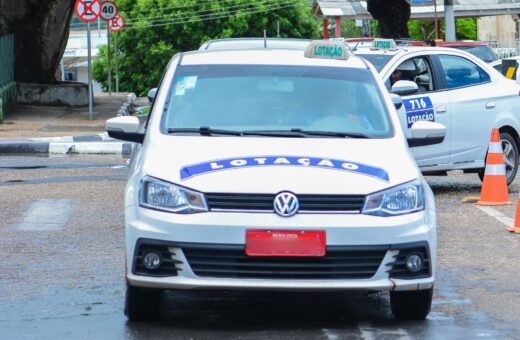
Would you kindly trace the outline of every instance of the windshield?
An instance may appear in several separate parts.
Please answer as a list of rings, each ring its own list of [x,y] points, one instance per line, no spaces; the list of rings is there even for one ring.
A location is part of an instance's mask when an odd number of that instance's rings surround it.
[[[392,55],[372,54],[356,54],[357,56],[365,58],[368,61],[375,67],[378,72],[382,70],[384,67],[390,60],[393,56]]]
[[[372,75],[368,69],[352,69],[331,67],[254,65],[190,65],[177,67],[170,92],[170,98],[162,122],[162,132],[185,132],[189,129],[218,129],[236,132],[253,131],[311,131],[310,135],[316,136],[316,132],[337,132],[369,138],[385,138],[393,135],[387,111]]]
[[[482,45],[478,45],[476,46],[451,46],[449,47],[460,49],[472,54],[486,62],[490,63],[496,60],[498,60],[498,57],[494,52],[489,46]]]

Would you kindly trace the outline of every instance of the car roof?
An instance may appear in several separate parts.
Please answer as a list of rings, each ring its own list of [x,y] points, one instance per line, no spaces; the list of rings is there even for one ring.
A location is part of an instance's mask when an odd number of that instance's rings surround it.
[[[354,49],[354,54],[363,54],[386,55],[391,55],[404,54],[414,52],[427,52],[429,51],[434,52],[443,51],[448,52],[452,52],[455,50],[448,47],[426,46],[399,46],[393,50],[381,50],[373,49],[364,46],[355,50]]]
[[[484,42],[474,41],[457,41],[453,42],[437,42],[437,45],[440,46],[446,47],[453,46],[489,46],[488,44]]]
[[[200,46],[199,50],[210,50],[233,49],[269,48],[291,49],[304,50],[313,41],[309,39],[281,38],[229,38],[225,39],[209,40]]]
[[[261,48],[255,49],[238,49],[213,50],[185,52],[182,58],[181,65],[233,64],[252,65],[290,65],[313,66],[338,67],[342,67],[362,69],[367,69],[368,67],[364,60],[351,54],[347,60],[342,60],[315,58],[310,58],[304,57],[304,50],[278,49]]]

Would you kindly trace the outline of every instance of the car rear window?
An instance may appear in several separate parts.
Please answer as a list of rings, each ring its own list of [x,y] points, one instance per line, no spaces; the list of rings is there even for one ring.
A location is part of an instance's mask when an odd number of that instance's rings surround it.
[[[498,58],[497,54],[493,51],[491,47],[484,45],[478,45],[474,46],[451,46],[449,47],[460,49],[472,54],[488,63],[498,60]]]
[[[378,72],[381,71],[390,60],[393,56],[389,55],[375,54],[356,54],[356,55],[364,58],[368,61],[375,67]]]

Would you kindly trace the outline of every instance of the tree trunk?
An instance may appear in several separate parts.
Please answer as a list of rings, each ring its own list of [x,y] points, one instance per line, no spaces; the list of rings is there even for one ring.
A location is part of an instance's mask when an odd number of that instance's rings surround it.
[[[385,38],[408,38],[409,34],[407,26],[407,23],[410,18],[411,12],[410,5],[404,0],[367,0],[367,9],[371,14],[374,19],[378,20],[381,34]]]
[[[68,40],[70,23],[74,9],[75,0],[0,0],[0,35],[14,32],[15,40],[15,77],[16,81],[32,83],[53,83],[57,81],[56,74]]]

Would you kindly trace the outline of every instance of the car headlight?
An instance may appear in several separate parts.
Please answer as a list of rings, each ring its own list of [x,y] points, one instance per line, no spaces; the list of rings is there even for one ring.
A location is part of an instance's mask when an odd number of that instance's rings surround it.
[[[207,205],[203,194],[151,177],[144,177],[141,182],[140,193],[140,206],[153,209],[184,214],[189,214],[208,211]]]
[[[419,181],[413,181],[384,191],[372,194],[367,196],[363,210],[363,214],[382,216],[393,216],[407,214],[423,210],[425,206],[425,200],[423,186]]]

